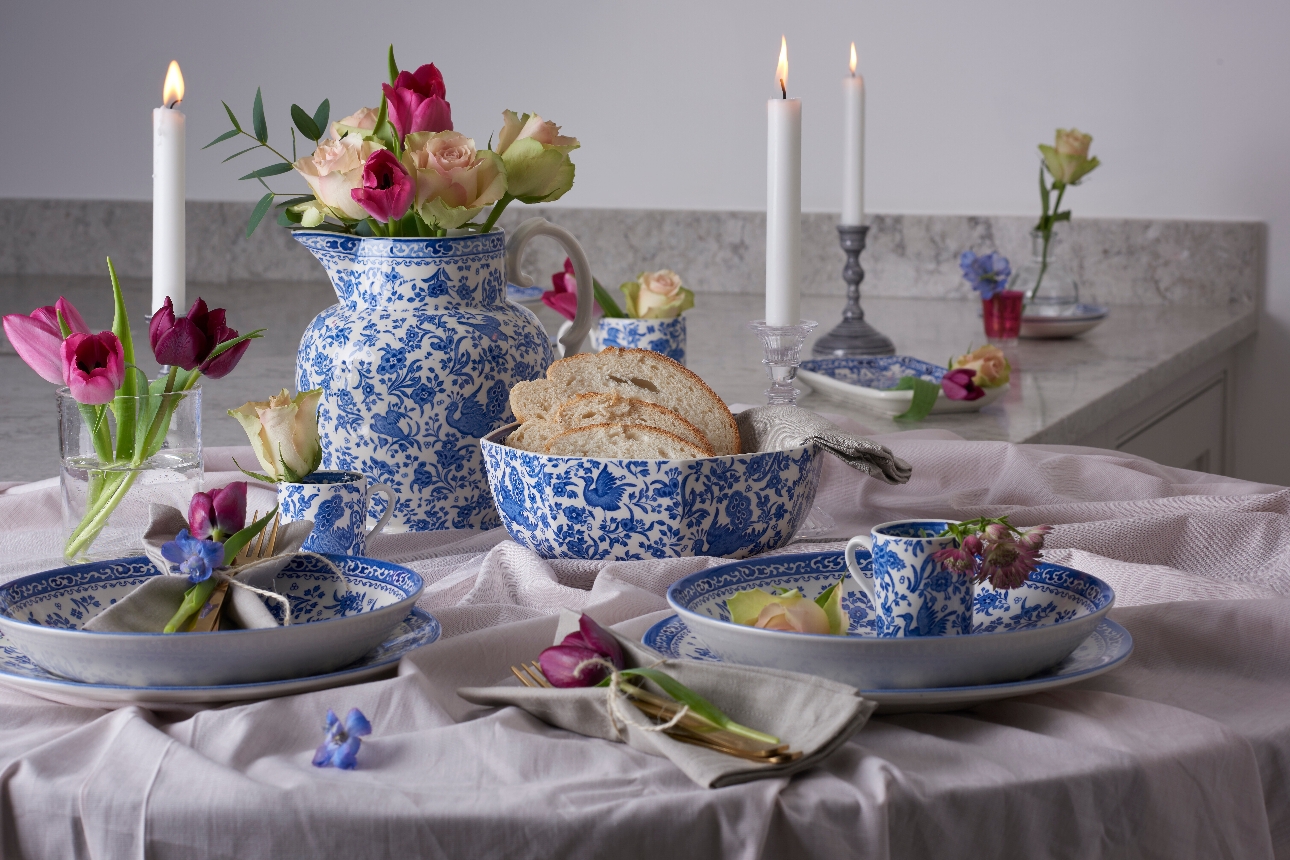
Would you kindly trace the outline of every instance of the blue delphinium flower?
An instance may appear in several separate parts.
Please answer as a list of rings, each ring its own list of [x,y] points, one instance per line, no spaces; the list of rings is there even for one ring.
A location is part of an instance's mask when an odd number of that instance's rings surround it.
[[[319,767],[333,766],[342,769],[354,769],[357,763],[356,756],[361,744],[360,737],[371,734],[371,724],[358,708],[350,709],[343,723],[337,717],[333,710],[329,709],[326,717],[324,742],[319,746],[312,761],[313,765]]]
[[[224,548],[221,542],[210,540],[202,540],[192,537],[187,529],[182,529],[173,541],[165,543],[160,550],[164,558],[178,566],[179,572],[187,576],[191,582],[198,583],[207,580],[215,569],[223,565],[224,557]]]
[[[990,299],[1005,289],[1011,274],[1010,262],[999,253],[995,252],[979,256],[971,251],[964,251],[960,257],[959,263],[964,277],[974,290],[978,292],[983,300]]]

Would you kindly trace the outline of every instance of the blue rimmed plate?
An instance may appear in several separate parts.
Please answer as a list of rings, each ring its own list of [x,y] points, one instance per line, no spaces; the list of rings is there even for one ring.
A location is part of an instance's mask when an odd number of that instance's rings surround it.
[[[40,668],[0,632],[0,682],[53,701],[78,702],[85,700],[111,704],[165,705],[170,704],[211,704],[272,698],[357,683],[394,668],[403,657],[420,648],[437,641],[442,629],[435,617],[415,607],[408,616],[390,632],[388,638],[355,662],[334,672],[272,682],[207,686],[138,686],[87,684],[60,677]]]
[[[1004,592],[987,585],[976,586],[972,635],[878,638],[874,631],[874,611],[866,594],[847,572],[844,553],[833,551],[756,558],[712,567],[682,578],[668,589],[668,602],[709,651],[729,662],[817,674],[863,689],[893,690],[972,686],[1019,681],[1060,663],[1092,633],[1115,602],[1112,588],[1094,576],[1066,567],[1041,562],[1026,584]],[[760,629],[731,622],[726,601],[741,590],[797,589],[810,600],[839,580],[843,589],[842,607],[849,617],[848,635],[819,635]],[[863,564],[871,563],[867,551],[859,550],[856,558]]]
[[[909,409],[913,396],[912,390],[893,390],[903,376],[913,376],[938,384],[948,369],[910,356],[874,356],[868,357],[820,358],[802,361],[797,377],[820,394],[851,403],[888,415],[898,415]],[[1009,388],[1009,384],[987,390],[984,396],[972,401],[951,400],[941,391],[930,413],[937,414],[976,411],[997,401]]]
[[[1004,683],[956,687],[908,689],[862,689],[862,695],[879,703],[879,713],[953,710],[989,701],[1041,692],[1092,678],[1118,666],[1131,655],[1133,648],[1132,636],[1123,627],[1108,619],[1103,619],[1077,648],[1056,666],[1025,679]],[[673,615],[657,623],[644,634],[643,643],[667,658],[722,662],[677,615]]]

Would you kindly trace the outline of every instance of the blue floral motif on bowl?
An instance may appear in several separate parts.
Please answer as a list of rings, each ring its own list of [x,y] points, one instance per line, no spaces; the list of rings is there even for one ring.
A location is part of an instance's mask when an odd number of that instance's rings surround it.
[[[901,378],[908,376],[915,376],[923,380],[939,384],[947,368],[908,356],[888,356],[817,358],[801,361],[801,369],[816,373],[853,385],[881,390],[890,390],[895,388]]]

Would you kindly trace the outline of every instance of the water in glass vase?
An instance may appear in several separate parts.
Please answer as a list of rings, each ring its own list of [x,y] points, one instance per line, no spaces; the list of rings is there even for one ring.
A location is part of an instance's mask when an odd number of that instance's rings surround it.
[[[1055,229],[1045,250],[1044,234],[1036,229],[1030,233],[1031,243],[1031,259],[1019,266],[1008,287],[1026,294],[1023,316],[1066,316],[1076,313],[1079,303],[1079,290],[1077,282],[1060,257],[1058,246],[1058,234]]]

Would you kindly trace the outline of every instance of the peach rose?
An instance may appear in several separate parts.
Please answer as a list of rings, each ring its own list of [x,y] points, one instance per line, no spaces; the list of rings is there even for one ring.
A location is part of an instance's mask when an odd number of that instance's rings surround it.
[[[456,131],[412,133],[406,137],[403,162],[415,179],[417,188],[414,206],[421,217],[429,224],[446,229],[457,228],[474,218],[483,208],[500,200],[507,188],[507,176],[500,156],[490,151],[477,151],[474,140]]]
[[[503,112],[503,126],[497,137],[497,153],[502,157],[507,175],[508,194],[524,203],[549,202],[558,199],[573,186],[575,168],[567,154],[580,145],[576,138],[561,135],[559,126],[534,114],[521,114],[508,110]]]
[[[332,123],[329,136],[334,139],[338,139],[352,132],[361,138],[365,134],[374,131],[379,112],[377,109],[365,107],[350,115]]]
[[[973,383],[983,388],[999,387],[1010,380],[1010,364],[1001,350],[994,345],[985,345],[970,353],[954,358],[949,365],[950,369],[967,369],[974,372]]]
[[[350,195],[351,190],[362,186],[364,164],[373,151],[385,148],[379,142],[362,139],[356,135],[347,135],[337,140],[323,138],[313,153],[296,161],[293,166],[309,185],[319,202],[337,217],[357,221],[367,217],[367,213]]]

